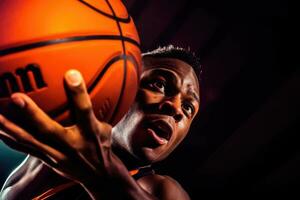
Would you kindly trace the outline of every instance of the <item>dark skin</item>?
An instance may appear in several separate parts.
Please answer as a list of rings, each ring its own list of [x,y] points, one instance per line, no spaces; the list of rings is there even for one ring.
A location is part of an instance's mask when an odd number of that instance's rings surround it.
[[[17,93],[12,95],[13,102],[19,107],[20,115],[27,116],[26,122],[30,126],[21,127],[0,114],[0,127],[5,132],[0,132],[0,138],[9,145],[16,149],[32,155],[43,161],[45,165],[61,176],[72,180],[82,185],[93,199],[149,199],[189,199],[188,195],[180,185],[172,178],[155,174],[143,177],[136,181],[129,175],[128,170],[159,161],[167,157],[185,137],[193,120],[199,109],[199,89],[198,80],[191,66],[181,60],[168,58],[155,58],[147,57],[143,59],[145,68],[141,76],[141,82],[136,100],[124,118],[113,129],[110,125],[96,119],[92,109],[92,105],[83,80],[77,71],[70,71],[66,73],[65,80],[67,86],[66,90],[70,95],[70,101],[74,107],[74,113],[77,123],[69,127],[64,127],[51,119],[25,94]],[[27,184],[33,180],[36,174],[40,173],[41,169],[37,169],[35,173],[31,174],[31,179],[27,180]],[[36,168],[42,164],[31,157],[31,162],[37,162]],[[17,190],[21,193],[23,185],[18,186]],[[9,195],[9,190],[2,192]]]

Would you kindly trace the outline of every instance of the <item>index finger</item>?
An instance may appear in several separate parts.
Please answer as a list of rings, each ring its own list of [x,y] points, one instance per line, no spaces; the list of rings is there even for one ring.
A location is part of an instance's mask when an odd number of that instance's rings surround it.
[[[45,138],[45,134],[48,135],[59,135],[64,132],[64,129],[60,124],[53,120],[40,108],[38,106],[32,99],[25,94],[21,93],[13,93],[11,97],[12,101],[19,107],[20,115],[23,115],[24,119],[27,123],[26,127],[30,127],[30,129],[34,130],[36,136],[41,136],[41,138]]]
[[[82,76],[80,72],[76,70],[69,70],[65,75],[66,91],[71,108],[75,116],[76,121],[77,125],[87,132],[91,132],[95,133],[99,127],[98,125],[98,121],[95,116],[93,110],[92,103],[88,93]]]

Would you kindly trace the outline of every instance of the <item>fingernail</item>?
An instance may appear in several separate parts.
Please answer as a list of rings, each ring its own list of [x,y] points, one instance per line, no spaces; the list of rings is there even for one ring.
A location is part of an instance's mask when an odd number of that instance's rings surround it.
[[[23,108],[25,107],[25,101],[20,97],[16,95],[12,94],[11,98],[14,104],[16,104],[18,107]]]
[[[72,86],[78,86],[80,85],[82,81],[82,77],[79,71],[75,70],[69,70],[66,74],[66,80],[68,83],[69,84]]]

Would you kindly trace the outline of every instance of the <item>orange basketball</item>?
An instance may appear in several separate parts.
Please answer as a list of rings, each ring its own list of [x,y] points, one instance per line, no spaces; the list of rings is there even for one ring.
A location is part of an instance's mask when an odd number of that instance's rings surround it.
[[[0,5],[0,107],[0,113],[5,113],[10,102],[10,95],[15,92],[23,92],[27,94],[46,112],[55,119],[60,122],[66,119],[68,115],[67,99],[63,87],[63,76],[68,69],[77,69],[82,73],[92,100],[96,116],[100,119],[115,124],[125,114],[132,103],[137,89],[141,70],[141,61],[138,35],[134,23],[120,0],[70,0],[66,1],[40,0],[1,0]]]

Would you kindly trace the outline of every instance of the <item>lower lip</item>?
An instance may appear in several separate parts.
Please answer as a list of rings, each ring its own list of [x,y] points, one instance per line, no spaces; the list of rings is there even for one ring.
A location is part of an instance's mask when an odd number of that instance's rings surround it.
[[[154,131],[150,128],[148,128],[147,131],[155,140],[158,144],[163,145],[167,143],[169,142],[165,139],[158,136],[155,132],[156,131]]]

